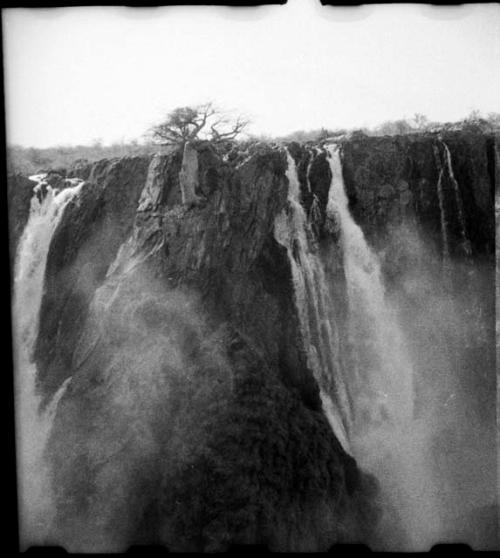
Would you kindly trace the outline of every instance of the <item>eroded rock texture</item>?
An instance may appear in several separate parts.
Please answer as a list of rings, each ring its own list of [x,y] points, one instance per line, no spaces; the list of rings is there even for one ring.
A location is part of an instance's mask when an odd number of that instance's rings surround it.
[[[44,392],[51,393],[68,377],[72,375],[72,361],[75,342],[81,334],[85,321],[89,304],[97,287],[102,281],[120,246],[131,231],[139,197],[145,180],[148,161],[140,158],[126,158],[119,160],[96,163],[78,202],[70,205],[67,209],[50,246],[46,267],[45,290],[40,312],[41,331],[35,349],[40,385]]]
[[[198,164],[182,170],[183,153],[104,161],[79,168],[86,182],[78,204],[70,204],[55,234],[49,252],[36,353],[39,387],[48,399],[69,376],[73,377],[59,405],[49,447],[58,513],[55,532],[67,546],[79,549],[90,536],[93,549],[120,548],[139,542],[158,542],[176,550],[221,550],[234,543],[264,543],[276,550],[325,550],[338,541],[366,540],[378,519],[376,480],[360,471],[353,458],[342,450],[321,409],[318,387],[308,368],[300,333],[287,252],[274,240],[272,223],[287,201],[286,158],[282,150],[260,145],[243,154],[233,153],[223,160],[206,141],[193,146]],[[343,171],[352,212],[374,247],[384,246],[386,277],[395,279],[413,265],[411,250],[399,244],[401,227],[418,230],[435,253],[442,251],[442,215],[436,185],[440,174],[434,146],[444,158],[443,143],[436,136],[350,139],[342,142]],[[443,138],[452,155],[471,251],[460,252],[463,232],[457,218],[455,190],[448,175],[445,200],[448,205],[451,257],[484,261],[487,283],[493,260],[494,139],[457,134]],[[342,257],[335,234],[326,224],[326,207],[331,176],[323,147],[292,144],[288,149],[296,161],[304,206],[321,249],[330,249],[329,272],[335,280],[341,315],[346,313]],[[23,181],[17,176],[9,184],[18,197],[11,197],[13,244],[26,220]],[[486,313],[490,301],[488,286],[473,306]],[[471,349],[477,353],[489,343],[489,321],[483,335]],[[482,352],[482,367],[491,368],[489,351]],[[189,180],[190,193],[182,195],[181,180]],[[77,167],[68,175],[79,176]]]

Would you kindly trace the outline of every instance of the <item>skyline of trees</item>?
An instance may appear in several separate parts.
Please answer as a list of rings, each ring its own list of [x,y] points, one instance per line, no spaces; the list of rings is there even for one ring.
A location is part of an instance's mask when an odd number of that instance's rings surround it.
[[[67,168],[80,158],[91,162],[101,159],[128,156],[148,155],[166,149],[172,149],[172,146],[164,146],[155,142],[145,134],[141,141],[138,139],[126,142],[115,142],[107,146],[99,139],[94,140],[91,145],[59,146],[44,148],[27,147],[16,145],[7,145],[7,173],[32,174],[43,168]],[[298,130],[284,136],[279,137],[268,135],[249,135],[244,141],[266,141],[280,143],[290,141],[320,141],[330,136],[355,133],[370,136],[378,136],[443,131],[458,129],[473,132],[500,132],[500,113],[489,113],[485,115],[475,109],[468,114],[464,119],[449,123],[431,122],[426,115],[415,113],[412,118],[384,122],[375,127],[356,129],[330,129],[325,127],[315,130]],[[237,119],[228,119],[229,125],[237,123]],[[238,141],[236,138],[242,130],[238,126],[234,141]]]

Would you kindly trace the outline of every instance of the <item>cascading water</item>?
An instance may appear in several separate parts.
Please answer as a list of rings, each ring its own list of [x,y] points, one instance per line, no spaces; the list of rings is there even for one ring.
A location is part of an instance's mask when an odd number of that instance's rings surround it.
[[[314,161],[309,160],[305,195],[311,202],[308,216],[301,203],[301,192],[294,158],[287,152],[288,199],[286,208],[275,218],[274,237],[286,251],[290,266],[301,335],[308,365],[318,384],[325,414],[344,449],[355,457],[360,467],[376,476],[380,484],[380,501],[384,514],[373,550],[428,550],[455,520],[452,514],[460,508],[474,511],[475,502],[464,503],[474,491],[454,488],[459,484],[476,482],[476,470],[485,467],[481,455],[465,463],[461,455],[465,447],[462,424],[449,420],[451,445],[458,439],[454,449],[443,448],[447,437],[436,438],[428,428],[431,419],[443,419],[444,413],[426,405],[427,418],[416,418],[413,409],[415,375],[422,365],[414,349],[419,347],[410,336],[414,351],[411,357],[395,306],[405,292],[400,284],[386,296],[380,262],[350,213],[342,175],[341,148],[333,144],[315,152],[315,156],[327,159],[331,172],[325,228],[333,233],[328,240],[315,234],[323,226],[324,210],[308,177]],[[67,204],[78,198],[81,183],[59,192],[50,188],[42,176],[32,177],[36,183],[29,220],[19,245],[15,281],[14,322],[21,533],[22,546],[47,542],[52,509],[49,472],[44,463],[44,451],[58,403],[72,379],[67,379],[40,415],[32,351],[38,332],[38,321],[48,249]],[[110,430],[113,434],[133,418],[141,427],[127,458],[135,460],[131,467],[120,455],[126,473],[114,471],[113,460],[107,470],[105,487],[98,495],[103,505],[93,506],[87,532],[95,545],[98,527],[110,518],[123,525],[122,517],[129,517],[127,506],[121,507],[122,493],[135,482],[138,470],[156,454],[141,425],[150,425],[148,406],[153,393],[157,394],[156,371],[164,368],[155,362],[142,362],[143,351],[123,340],[123,352],[130,361],[137,354],[138,360],[123,370],[120,351],[113,360],[111,390],[103,385],[103,410],[111,402],[119,411]],[[135,304],[134,296],[125,291],[132,269],[160,248],[162,240],[142,242],[140,222],[109,268],[104,287],[95,292],[95,307],[114,304],[118,316]],[[449,259],[449,241],[459,237],[458,219],[466,238],[463,218],[453,212],[460,195],[449,157],[437,144],[440,168],[438,190],[441,212],[444,256]],[[160,159],[152,161],[138,211],[154,209],[162,187]],[[446,374],[446,360],[434,358],[446,344],[440,341],[430,358],[435,379]],[[172,353],[180,362],[173,367],[180,378],[184,368],[182,352],[172,341]],[[157,342],[143,330],[144,347],[164,347],[163,331]],[[419,314],[408,319],[417,321],[435,301],[434,297]],[[469,475],[458,476],[454,486],[452,473],[469,468]],[[98,446],[100,451],[108,448],[107,430]],[[468,438],[480,439],[480,429],[466,431]],[[433,343],[435,330],[425,321],[419,330],[428,329]],[[83,343],[81,360],[87,356],[91,343]],[[65,447],[78,446],[70,434]],[[131,323],[130,337],[135,339],[135,322]],[[450,512],[442,509],[462,499]],[[70,482],[61,500],[74,489]],[[444,471],[440,477],[432,470],[440,466]],[[345,319],[344,291],[349,312]],[[342,271],[346,276],[333,286]],[[164,407],[163,392],[157,407]],[[406,331],[417,332],[405,322]],[[116,499],[107,504],[112,491]],[[445,309],[443,321],[451,315]],[[122,338],[129,338],[127,327]],[[143,395],[138,399],[138,384]],[[137,523],[134,515],[129,524]],[[138,369],[141,381],[136,383]]]
[[[449,243],[446,213],[443,186],[443,179],[444,171],[442,167],[438,149],[435,144],[434,151],[435,159],[439,169],[439,174],[437,184],[437,190],[440,213],[441,232],[442,242],[442,254],[443,264],[446,268],[448,264],[450,252],[449,251]]]
[[[79,181],[74,185],[60,191],[53,189],[44,181],[45,175],[35,175],[30,178],[36,183],[31,204],[29,219],[19,243],[15,267],[13,313],[14,354],[17,449],[20,535],[21,547],[44,543],[52,517],[48,472],[43,455],[57,405],[71,379],[65,381],[42,412],[40,412],[40,399],[36,389],[36,366],[31,358],[39,327],[39,312],[42,299],[46,262],[51,240],[67,205],[79,195],[83,182]]]
[[[414,392],[414,371],[407,344],[394,309],[386,297],[378,258],[368,245],[361,230],[350,214],[343,180],[339,146],[332,144],[327,146],[332,177],[326,214],[340,231],[348,298],[350,343],[354,357],[355,367],[347,386],[353,405],[353,422],[349,437],[349,443],[354,456],[362,468],[374,474],[380,482],[384,515],[381,522],[378,544],[385,550],[428,550],[435,542],[440,526],[440,519],[429,461],[427,431],[413,416]]]
[[[318,148],[313,148],[311,153],[306,172],[306,182],[308,191],[312,196],[312,200],[309,212],[311,222],[314,223],[321,221],[321,214],[320,203],[316,193],[312,192],[311,185],[309,177],[311,168],[314,161],[319,152]]]
[[[446,161],[446,165],[451,183],[452,183],[459,222],[460,228],[460,233],[463,250],[467,256],[470,256],[471,250],[470,242],[467,236],[465,220],[463,207],[463,203],[458,183],[454,175],[450,151],[446,143],[442,142],[444,148]]]
[[[310,153],[310,157],[307,165],[306,174],[306,183],[308,191],[309,192],[311,192],[311,186],[309,178],[310,174],[310,170],[316,154],[316,150],[314,148],[314,152]]]
[[[446,143],[440,139],[439,143],[433,144],[434,156],[439,173],[437,184],[437,190],[441,219],[442,251],[443,265],[445,272],[450,273],[450,237],[448,229],[450,224],[450,220],[447,215],[446,195],[444,183],[445,177],[451,186],[453,205],[456,209],[457,226],[461,249],[466,256],[471,256],[471,245],[467,235],[463,204],[462,198],[459,186],[454,174],[450,150]],[[444,153],[444,164],[440,152],[439,145],[442,145]]]
[[[353,220],[348,209],[348,201],[344,188],[339,150],[337,146],[329,146],[329,161],[332,177],[327,207],[327,216],[338,224],[340,228],[349,303],[351,335],[356,342],[368,341],[363,345],[368,354],[363,363],[371,368],[358,372],[359,386],[356,398],[358,410],[363,405],[363,412],[368,413],[371,423],[385,418],[400,425],[408,425],[413,415],[413,391],[411,365],[403,336],[394,312],[386,302],[379,260],[367,244],[361,229]],[[362,426],[356,419],[362,417],[355,417],[355,424]],[[359,389],[365,391],[361,396]]]
[[[286,248],[291,267],[296,301],[304,346],[306,351],[308,364],[314,375],[318,384],[324,409],[334,432],[346,451],[350,452],[348,440],[348,433],[351,411],[340,359],[339,335],[333,312],[334,306],[321,260],[315,252],[312,243],[312,233],[304,210],[300,202],[300,186],[294,159],[287,150],[288,169],[286,174],[289,182],[288,199],[288,207],[277,216],[274,225],[275,239]]]
[[[300,202],[300,186],[294,160],[287,151],[288,205],[275,219],[274,234],[277,241],[286,248],[291,269],[300,327],[308,364],[319,386],[324,410],[334,432],[344,448],[355,457],[362,468],[374,474],[379,479],[384,513],[375,546],[394,550],[427,550],[435,542],[440,526],[440,519],[435,501],[433,478],[429,473],[427,432],[414,418],[413,410],[414,396],[412,360],[396,312],[385,296],[380,263],[376,255],[367,244],[362,231],[350,214],[343,181],[340,154],[337,144],[326,147],[332,177],[327,206],[327,226],[339,234],[343,258],[348,300],[349,343],[353,357],[354,370],[344,362],[346,347],[342,347],[335,313],[336,303],[330,287],[326,264],[320,252],[310,223]]]

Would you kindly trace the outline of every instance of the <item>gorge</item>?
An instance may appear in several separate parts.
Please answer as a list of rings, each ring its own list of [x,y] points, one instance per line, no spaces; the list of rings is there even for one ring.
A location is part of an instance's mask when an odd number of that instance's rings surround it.
[[[161,544],[173,551],[222,551],[234,544],[264,544],[272,551],[324,551],[339,542],[363,542],[373,549],[426,551],[437,542],[464,542],[478,550],[499,549],[498,524],[495,328],[495,194],[499,179],[498,139],[491,134],[454,131],[385,137],[333,137],[319,143],[277,145],[260,142],[241,143],[221,154],[209,141],[194,141],[188,148],[149,156],[105,160],[29,177],[10,175],[8,182],[12,283],[21,546],[56,544],[74,552],[122,551],[134,544]]]

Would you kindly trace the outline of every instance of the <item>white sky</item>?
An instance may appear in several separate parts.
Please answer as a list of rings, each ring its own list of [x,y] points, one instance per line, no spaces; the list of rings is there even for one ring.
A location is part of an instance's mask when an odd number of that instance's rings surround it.
[[[358,8],[322,7],[319,0],[289,0],[287,5],[244,9],[215,7],[116,8],[2,9],[3,23],[7,142],[38,147],[90,143],[99,138],[105,143],[137,138],[172,108],[210,101],[252,117],[251,133],[283,134],[302,129],[350,127],[377,124],[383,121],[425,113],[431,120],[452,121],[464,117],[473,109],[500,112],[500,5],[486,4],[447,8],[413,5],[383,5]]]

